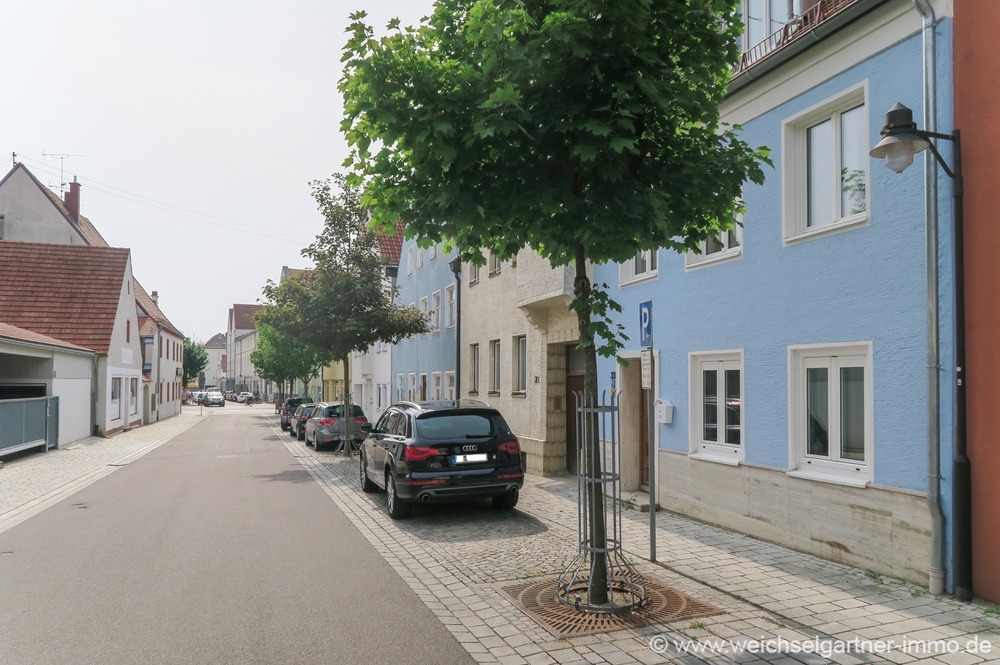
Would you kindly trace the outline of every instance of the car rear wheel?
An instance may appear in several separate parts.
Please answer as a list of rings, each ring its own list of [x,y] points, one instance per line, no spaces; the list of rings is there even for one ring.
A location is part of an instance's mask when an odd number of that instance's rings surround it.
[[[508,493],[501,495],[492,497],[492,501],[495,507],[499,509],[503,509],[507,510],[512,509],[518,504],[519,493]]]
[[[374,492],[378,487],[368,478],[366,470],[366,460],[363,452],[359,455],[360,461],[360,475],[359,473],[361,487],[364,492],[369,493]]]
[[[386,472],[386,479],[387,508],[389,515],[392,519],[404,518],[410,514],[411,505],[407,502],[399,498],[396,492],[395,482],[391,472]]]

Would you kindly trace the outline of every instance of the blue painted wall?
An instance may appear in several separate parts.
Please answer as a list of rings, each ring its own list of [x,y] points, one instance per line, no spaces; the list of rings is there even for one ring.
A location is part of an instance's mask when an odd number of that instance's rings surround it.
[[[673,424],[660,426],[661,448],[688,451],[688,352],[740,349],[744,351],[744,394],[745,461],[785,470],[789,459],[787,346],[872,340],[874,393],[874,478],[877,485],[923,492],[927,487],[927,336],[923,172],[921,156],[905,173],[895,174],[873,159],[869,164],[870,225],[782,246],[782,121],[867,79],[870,146],[878,142],[884,114],[897,100],[913,109],[916,122],[922,127],[921,39],[918,35],[810,89],[806,93],[744,124],[743,135],[752,146],[769,145],[774,163],[763,186],[747,186],[742,258],[685,272],[684,257],[666,250],[659,251],[659,279],[612,290],[612,295],[622,306],[629,351],[639,349],[638,303],[653,299],[653,344],[659,351],[658,396],[676,404]],[[950,182],[942,173],[940,201],[942,447],[949,466],[952,441],[953,311]],[[951,131],[951,71],[942,63],[938,73],[938,131]],[[951,62],[950,27],[938,27],[938,63]],[[595,283],[619,284],[617,264],[596,267]],[[601,389],[609,388],[614,361],[599,359]]]
[[[396,375],[403,374],[403,390],[408,388],[408,373],[415,373],[419,387],[419,374],[427,374],[428,398],[431,397],[432,383],[431,374],[439,371],[442,376],[442,396],[447,395],[447,384],[444,372],[455,371],[456,349],[455,327],[445,328],[446,287],[455,284],[455,278],[449,265],[455,254],[443,254],[439,245],[436,258],[431,259],[429,250],[425,248],[423,265],[418,268],[416,239],[404,240],[401,251],[396,302],[404,306],[412,303],[419,308],[421,298],[427,297],[429,304],[434,291],[440,291],[441,297],[440,330],[401,341],[394,346],[392,358],[391,401],[399,401],[396,391]],[[413,259],[411,269],[408,269],[408,254],[412,251]]]

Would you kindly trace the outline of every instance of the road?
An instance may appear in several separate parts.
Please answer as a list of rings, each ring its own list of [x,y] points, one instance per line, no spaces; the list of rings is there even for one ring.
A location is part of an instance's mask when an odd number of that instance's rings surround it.
[[[293,456],[260,408],[243,410],[231,403],[220,417],[208,418],[164,445],[0,535],[0,662],[5,665],[112,664],[289,664],[398,662],[411,664],[474,663],[473,659],[358,531]]]

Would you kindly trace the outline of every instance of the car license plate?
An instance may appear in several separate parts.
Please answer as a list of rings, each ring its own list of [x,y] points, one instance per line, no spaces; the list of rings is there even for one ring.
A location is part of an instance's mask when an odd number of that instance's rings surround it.
[[[482,462],[487,461],[488,457],[486,453],[475,454],[452,455],[452,463],[455,464]]]

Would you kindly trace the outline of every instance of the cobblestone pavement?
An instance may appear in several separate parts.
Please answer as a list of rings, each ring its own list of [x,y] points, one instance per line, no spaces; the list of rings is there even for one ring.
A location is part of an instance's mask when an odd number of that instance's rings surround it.
[[[929,595],[919,587],[794,551],[663,512],[657,513],[657,563],[649,563],[649,514],[625,510],[622,521],[623,545],[627,558],[641,574],[724,611],[706,618],[559,639],[510,601],[503,588],[519,583],[558,576],[577,554],[576,481],[570,478],[528,478],[515,511],[495,511],[489,501],[474,505],[418,506],[412,518],[393,522],[385,512],[383,493],[365,494],[359,488],[358,459],[333,452],[317,452],[282,432],[276,418],[262,406],[255,415],[268,420],[277,437],[361,532],[479,663],[502,665],[704,663],[1000,663],[1000,608],[980,602],[968,604]],[[179,417],[105,439],[88,439],[57,451],[17,459],[0,469],[0,533],[200,422],[189,409]],[[220,410],[202,417],[229,416]]]

